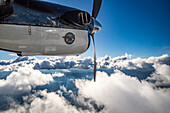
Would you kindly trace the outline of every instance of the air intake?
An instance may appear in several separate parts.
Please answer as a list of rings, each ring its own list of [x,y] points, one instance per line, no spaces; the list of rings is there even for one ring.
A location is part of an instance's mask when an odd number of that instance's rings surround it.
[[[59,19],[61,23],[72,26],[77,26],[82,27],[90,24],[91,20],[91,18],[90,14],[84,11],[78,10],[74,10],[76,11],[69,11],[63,14]]]
[[[13,0],[0,0],[0,20],[2,20],[6,18],[12,14],[13,12],[12,4]]]

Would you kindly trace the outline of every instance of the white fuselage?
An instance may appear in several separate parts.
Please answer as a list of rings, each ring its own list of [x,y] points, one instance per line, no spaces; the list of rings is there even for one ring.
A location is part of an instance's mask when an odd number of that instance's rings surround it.
[[[0,24],[0,49],[12,51],[22,52],[21,53],[22,56],[42,55],[78,55],[84,53],[88,48],[89,44],[89,40],[88,31],[86,30],[71,29],[63,28],[48,27],[36,26],[19,25],[5,24]],[[67,44],[63,38],[69,31],[75,35],[75,41],[71,44]]]

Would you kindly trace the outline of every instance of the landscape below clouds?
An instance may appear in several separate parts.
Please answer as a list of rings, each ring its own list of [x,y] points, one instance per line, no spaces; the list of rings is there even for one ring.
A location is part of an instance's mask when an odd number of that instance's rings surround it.
[[[158,57],[151,57],[144,59],[139,57],[137,58],[132,58],[132,55],[126,54],[125,55],[113,58],[109,56],[102,57],[97,59],[97,82],[93,82],[93,58],[89,57],[84,58],[78,57],[57,57],[41,59],[30,57],[19,57],[13,60],[0,60],[0,112],[9,113],[15,113],[28,112],[33,113],[37,112],[48,113],[69,113],[93,113],[94,112],[107,113],[169,113],[170,109],[170,56],[166,54]]]

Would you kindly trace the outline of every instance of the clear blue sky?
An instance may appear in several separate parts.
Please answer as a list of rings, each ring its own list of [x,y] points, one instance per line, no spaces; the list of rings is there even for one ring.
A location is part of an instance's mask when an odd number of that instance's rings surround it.
[[[170,0],[104,0],[102,5],[101,10],[97,18],[102,25],[103,26],[102,30],[95,35],[97,54],[98,57],[102,56],[109,55],[113,57],[121,55],[128,53],[133,55],[137,57],[159,56],[163,54],[170,54]],[[69,6],[72,6],[88,12],[91,14],[92,5],[93,1],[91,0],[53,0],[45,0],[58,3]],[[81,56],[91,56],[93,51],[92,52],[92,45],[89,50]],[[0,58],[9,53],[0,52]]]

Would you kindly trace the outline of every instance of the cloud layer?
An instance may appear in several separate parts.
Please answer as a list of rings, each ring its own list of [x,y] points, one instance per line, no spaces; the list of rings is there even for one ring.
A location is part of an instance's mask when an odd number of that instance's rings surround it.
[[[49,74],[42,74],[40,71],[31,69],[29,68],[19,68],[18,72],[13,72],[5,79],[0,80],[0,94],[12,94],[28,92],[32,90],[32,88],[36,87],[36,86],[48,84],[51,81],[53,81],[53,79],[51,75]]]
[[[105,107],[104,112],[111,113],[113,112],[118,113],[130,113],[134,112],[139,113],[168,113],[170,109],[169,107],[170,103],[170,99],[169,95],[164,92],[162,92],[158,90],[153,89],[151,85],[148,82],[144,81],[141,82],[135,78],[131,77],[128,76],[121,72],[117,70],[116,69],[115,73],[110,76],[109,76],[104,72],[98,72],[97,82],[95,83],[89,81],[83,82],[79,79],[76,83],[76,85],[79,89],[79,93],[84,96],[89,98],[93,98],[97,103],[105,105]]]
[[[6,71],[13,71],[7,76],[0,80],[0,95],[11,95],[8,100],[10,102],[5,102],[0,100],[0,109],[2,104],[11,106],[2,112],[13,113],[28,112],[33,113],[37,112],[48,113],[50,112],[53,113],[57,112],[62,113],[91,113],[95,112],[106,113],[134,113],[132,112],[141,113],[169,113],[170,109],[170,62],[170,57],[167,55],[163,55],[159,57],[150,57],[146,59],[138,58],[131,58],[131,55],[126,54],[119,57],[113,58],[106,56],[102,58],[98,58],[97,62],[98,67],[97,76],[97,82],[94,82],[90,79],[93,75],[91,71],[93,64],[93,60],[91,57],[83,58],[83,59],[75,57],[61,57],[41,59],[25,57],[21,57],[14,60],[8,61],[0,61],[0,70],[5,72]],[[73,70],[69,68],[80,68],[88,71],[87,75],[83,77],[78,77],[85,74],[85,71],[81,70]],[[56,69],[68,69],[61,72],[52,73]],[[24,101],[22,103],[18,103],[16,96],[20,94],[20,100]],[[41,69],[52,69],[50,70],[45,70],[45,73],[42,73]],[[111,74],[107,72],[113,70]]]

